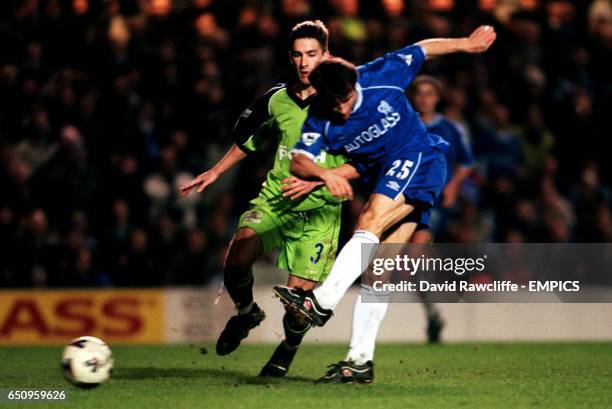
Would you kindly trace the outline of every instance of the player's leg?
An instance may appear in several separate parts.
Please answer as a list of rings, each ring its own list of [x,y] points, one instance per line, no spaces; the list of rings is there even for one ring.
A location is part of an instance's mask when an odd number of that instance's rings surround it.
[[[338,255],[331,269],[330,275],[320,287],[311,292],[305,292],[279,287],[274,288],[275,293],[280,297],[282,302],[293,306],[304,314],[317,326],[323,326],[332,315],[332,311],[350,286],[364,271],[377,248],[380,235],[386,230],[399,222],[414,210],[414,206],[405,202],[402,196],[395,200],[382,194],[374,193],[370,197],[359,217],[354,235],[345,245]],[[362,253],[362,245],[368,245],[364,253]]]
[[[288,287],[297,288],[302,288],[306,290],[309,290],[314,289],[318,282],[318,281],[311,280],[289,274],[287,285]]]
[[[263,248],[261,239],[255,230],[249,227],[241,227],[237,231],[231,241],[229,246],[224,265],[224,285],[228,292],[237,309],[239,314],[248,312],[253,307],[253,286],[254,280],[252,272],[252,266],[258,256],[262,254]]]
[[[373,366],[372,361],[376,336],[380,322],[386,311],[386,306],[382,307],[378,313],[373,315],[375,319],[363,324],[367,316],[374,308],[360,301],[356,306],[354,327],[350,350],[346,360],[334,365],[330,371],[319,381],[324,382],[367,382],[373,380]],[[442,155],[431,155],[428,166],[420,172],[415,172],[416,183],[412,186],[406,185],[402,191],[408,201],[431,206],[435,198],[441,191],[446,174],[445,163]],[[387,238],[387,242],[408,242],[416,227],[416,222],[412,221],[403,225],[400,229],[393,233]],[[365,358],[371,360],[364,363]],[[375,328],[371,332],[370,328]]]
[[[216,352],[220,355],[225,355],[234,351],[240,344],[241,340],[247,337],[250,331],[261,323],[266,315],[253,300],[253,290],[254,278],[252,272],[252,266],[258,256],[264,252],[278,245],[280,239],[274,215],[263,208],[256,207],[243,214],[240,220],[239,227],[231,242],[226,256],[224,268],[224,284],[237,309],[237,314],[229,319],[216,344]]]
[[[419,206],[431,206],[442,188],[446,174],[446,164],[443,154],[434,150],[423,152],[415,152],[404,158],[392,161],[379,179],[373,192],[360,215],[355,233],[339,254],[326,281],[314,291],[305,293],[281,287],[273,288],[283,303],[291,305],[307,316],[315,325],[322,326],[330,319],[333,310],[349,287],[365,270],[378,246],[381,235],[402,220]],[[366,245],[362,250],[362,245]]]
[[[429,301],[427,293],[419,291],[418,294],[420,298],[426,314],[427,324],[426,331],[429,343],[440,343],[441,332],[444,326],[444,323],[438,310],[434,304]],[[426,245],[433,242],[433,235],[427,224],[420,224],[409,242],[412,244],[421,245]]]
[[[350,344],[350,348],[346,360],[352,361],[358,364],[363,364],[373,359],[376,335],[387,310],[388,302],[388,294],[382,294],[373,291],[372,275],[367,274],[363,276],[361,286],[361,293],[358,295],[353,313],[352,334]],[[382,243],[405,243],[409,242],[417,226],[417,222],[407,222],[399,225],[384,239]],[[393,249],[394,254],[380,254],[376,255],[385,258],[390,258],[394,256],[397,249]],[[362,294],[371,295],[366,297],[367,301],[372,301],[376,300],[376,302],[362,302]]]
[[[286,307],[282,320],[285,337],[277,347],[268,361],[261,370],[259,376],[266,377],[282,377],[286,375],[301,343],[303,338],[313,325],[306,320],[305,316],[295,310]],[[306,280],[296,276],[290,275],[287,283],[287,287],[294,288],[302,288],[306,290],[312,290],[317,283],[314,281]]]
[[[330,269],[337,250],[339,232],[340,228],[341,205],[328,206],[308,212],[305,222],[300,228],[302,236],[295,240],[287,240],[281,248],[277,265],[281,268],[291,270],[287,284],[287,288],[299,288],[305,290],[312,290],[318,282],[323,281]],[[261,371],[260,376],[284,376],[288,370],[302,340],[312,326],[305,316],[292,308],[286,308],[286,312],[283,318],[283,326],[285,334],[285,338],[276,349],[273,355]]]
[[[432,206],[435,199],[441,191],[446,175],[446,162],[442,153],[432,150],[423,152],[414,152],[407,157],[391,161],[383,171],[375,187],[358,220],[355,235],[345,246],[338,257],[329,276],[322,286],[313,291],[314,298],[322,308],[334,309],[352,282],[364,272],[378,246],[378,240],[386,232],[415,211]],[[362,254],[362,244],[372,243],[364,248],[366,254]]]
[[[378,247],[379,239],[383,233],[403,219],[415,209],[413,205],[405,202],[403,196],[396,199],[374,192],[366,203],[358,220],[354,235],[343,248],[336,259],[329,276],[321,287],[313,291],[320,306],[325,309],[334,309],[346,291],[352,284],[364,271]],[[364,244],[368,246],[362,248]],[[363,249],[366,253],[362,254]]]
[[[292,309],[286,309],[286,312],[283,318],[283,326],[285,334],[285,343],[289,348],[296,349],[301,343],[305,335],[312,326],[307,320],[305,316]],[[310,290],[314,289],[318,281],[309,280],[301,277],[290,275],[287,284],[288,287],[295,288],[301,288],[305,290]]]
[[[371,275],[365,275],[362,279],[360,294],[357,296],[353,312],[352,331],[349,350],[345,359],[332,366],[328,372],[316,382],[323,383],[370,383],[374,380],[373,362],[376,338],[380,326],[388,308],[388,294],[380,294],[380,292],[374,292],[372,288]],[[415,222],[406,222],[392,228],[388,235],[382,243],[405,243],[409,241],[417,225]],[[388,255],[377,253],[377,256],[393,258],[394,254]],[[370,302],[363,302],[362,295],[366,298]]]

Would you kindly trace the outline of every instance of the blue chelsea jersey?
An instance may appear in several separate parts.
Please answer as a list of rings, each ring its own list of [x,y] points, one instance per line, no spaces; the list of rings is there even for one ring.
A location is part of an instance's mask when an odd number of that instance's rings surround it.
[[[451,180],[453,175],[453,169],[455,165],[468,166],[474,165],[474,157],[472,153],[469,140],[468,135],[455,124],[448,119],[438,113],[431,122],[426,124],[426,127],[429,132],[441,136],[445,141],[449,143],[449,148],[445,154],[447,165],[447,182]]]
[[[442,138],[429,133],[405,96],[405,90],[416,75],[425,60],[425,54],[420,46],[414,45],[397,50],[358,68],[358,80],[356,87],[358,94],[357,101],[349,118],[344,124],[334,124],[329,121],[316,116],[311,111],[302,128],[302,137],[293,150],[313,158],[323,149],[330,152],[347,156],[360,173],[374,172],[390,160],[411,152],[426,151],[437,149],[446,150],[448,145]]]

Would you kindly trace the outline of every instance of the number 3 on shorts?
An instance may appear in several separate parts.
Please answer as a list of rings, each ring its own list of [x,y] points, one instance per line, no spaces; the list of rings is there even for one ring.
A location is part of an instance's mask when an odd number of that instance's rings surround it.
[[[311,256],[310,259],[310,261],[314,264],[318,263],[319,259],[320,260],[322,252],[324,248],[323,244],[319,243],[318,242],[315,246],[316,251],[315,256]]]
[[[397,168],[401,166],[400,170],[396,177],[399,179],[404,179],[408,177],[410,169],[414,164],[414,162],[409,160],[395,160],[392,166],[386,174],[388,176],[394,177],[396,172]],[[403,166],[402,164],[403,161]]]

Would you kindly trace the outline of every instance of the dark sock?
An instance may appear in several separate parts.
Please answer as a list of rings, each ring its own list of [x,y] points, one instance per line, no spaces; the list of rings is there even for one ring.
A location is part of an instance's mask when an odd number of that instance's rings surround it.
[[[253,287],[254,279],[251,268],[246,270],[230,267],[226,267],[224,271],[224,285],[237,308],[240,309],[246,307],[253,302]]]
[[[428,299],[428,294],[425,292],[419,292],[420,297],[427,316],[427,319],[430,320],[435,318],[439,315],[437,311],[437,309]]]
[[[308,331],[313,325],[305,321],[304,323],[298,321],[294,314],[286,312],[283,318],[283,326],[285,333],[285,343],[290,347],[295,348],[300,345],[303,338]]]

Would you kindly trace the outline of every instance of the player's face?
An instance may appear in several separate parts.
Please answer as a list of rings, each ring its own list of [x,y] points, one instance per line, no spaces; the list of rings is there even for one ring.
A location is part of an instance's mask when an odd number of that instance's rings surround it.
[[[319,42],[313,38],[299,38],[294,41],[290,55],[290,60],[296,71],[297,76],[301,84],[308,87],[310,84],[308,78],[309,74],[317,67],[317,65],[329,56],[328,51],[323,51]]]
[[[332,109],[333,117],[335,123],[343,123],[347,121],[350,116],[353,109],[356,103],[358,98],[358,94],[356,90],[352,90],[347,97],[341,100],[336,101],[336,103]]]
[[[422,83],[417,86],[416,87],[413,98],[413,103],[416,110],[422,115],[428,115],[434,113],[437,105],[439,101],[439,97],[435,87],[431,84],[427,83]]]

